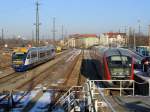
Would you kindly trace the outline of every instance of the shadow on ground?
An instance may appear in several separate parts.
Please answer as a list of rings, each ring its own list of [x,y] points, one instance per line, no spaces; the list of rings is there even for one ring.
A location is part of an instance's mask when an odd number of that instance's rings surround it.
[[[90,80],[101,80],[102,78],[102,69],[101,69],[99,61],[94,59],[83,59],[82,62],[81,69],[81,73],[82,75]]]

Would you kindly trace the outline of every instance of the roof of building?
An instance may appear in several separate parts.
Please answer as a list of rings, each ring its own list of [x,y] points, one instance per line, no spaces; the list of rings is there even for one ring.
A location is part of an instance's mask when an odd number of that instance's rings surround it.
[[[95,34],[82,34],[78,37],[97,37],[97,35]]]
[[[108,35],[109,38],[116,38],[117,35],[126,36],[126,33],[114,32],[106,32],[108,33],[103,33],[104,35]]]
[[[72,38],[95,38],[99,37],[95,34],[75,34],[73,35],[69,36]]]

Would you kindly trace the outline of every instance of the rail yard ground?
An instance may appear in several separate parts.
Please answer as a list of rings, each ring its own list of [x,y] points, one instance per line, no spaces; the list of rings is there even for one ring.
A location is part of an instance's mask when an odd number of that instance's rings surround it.
[[[97,64],[88,50],[71,49],[62,52],[56,55],[55,59],[53,59],[36,67],[25,72],[18,73],[12,70],[10,66],[10,55],[7,54],[7,58],[5,54],[0,57],[3,60],[6,58],[8,63],[4,66],[8,67],[0,67],[0,93],[1,91],[0,98],[0,111],[32,111],[30,112],[39,111],[59,111],[57,110],[66,111],[62,107],[61,102],[63,98],[65,102],[67,98],[73,99],[72,98],[76,97],[76,99],[84,98],[90,96],[90,94],[94,97],[91,101],[92,106],[96,105],[95,101],[100,103],[95,108],[96,111],[103,111],[108,112],[112,110],[117,112],[124,111],[149,112],[150,110],[150,98],[147,96],[132,96],[132,93],[128,95],[124,96],[119,96],[120,93],[115,91],[113,93],[102,90],[102,94],[94,95],[94,93],[100,92],[98,87],[94,86],[91,86],[91,90],[86,90],[85,83],[91,80],[101,80],[100,74],[96,71],[100,68],[96,68],[96,63]],[[83,111],[89,110],[87,108],[88,102],[83,102],[87,105],[80,108]],[[5,64],[6,61],[3,61],[1,63]],[[84,91],[80,88],[85,87]],[[68,97],[72,92],[72,96]],[[69,89],[74,87],[76,89]],[[67,96],[65,100],[65,95]],[[88,91],[92,91],[91,93]],[[62,97],[64,94],[64,98]],[[73,108],[72,107],[67,108]]]
[[[0,66],[0,70],[4,69],[5,68],[10,67],[11,61],[11,53],[9,52],[5,52],[2,50],[0,50],[0,63],[1,61]]]

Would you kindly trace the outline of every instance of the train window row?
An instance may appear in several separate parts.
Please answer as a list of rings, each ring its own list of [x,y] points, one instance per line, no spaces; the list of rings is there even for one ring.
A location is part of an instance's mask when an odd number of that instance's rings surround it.
[[[37,56],[37,52],[32,52],[31,54],[31,58],[36,58]]]
[[[41,52],[39,56],[41,58],[46,56],[46,53],[45,52]]]
[[[53,52],[53,50],[49,51],[51,50],[46,50],[48,51],[40,52],[39,51],[39,56],[40,58],[44,57],[48,55],[51,55],[51,52]],[[27,59],[34,58],[38,57],[37,56],[37,52],[31,52],[31,54],[29,53],[27,57]]]

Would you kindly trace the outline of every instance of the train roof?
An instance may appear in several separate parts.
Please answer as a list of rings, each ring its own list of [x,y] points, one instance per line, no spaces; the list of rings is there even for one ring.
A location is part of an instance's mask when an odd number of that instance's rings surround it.
[[[26,48],[28,47],[21,47],[15,48],[13,52],[20,52],[27,53],[29,51],[35,51],[39,50],[40,51],[45,50],[54,49],[54,46],[52,45],[47,45],[49,46],[36,47]]]
[[[24,47],[16,47],[18,48],[14,48],[13,52],[24,52],[24,53],[28,52],[28,48]]]
[[[139,60],[143,60],[144,58],[144,56],[143,56],[137,52],[133,50],[129,50],[129,51],[134,58]]]
[[[104,56],[104,53],[106,57],[118,55],[127,56],[132,57],[132,56],[128,50],[123,48],[109,48],[101,47],[103,48],[99,48],[99,52],[103,54]]]
[[[53,45],[49,45],[47,46],[37,47],[33,47],[28,50],[33,50],[31,51],[36,50],[45,50],[54,49],[54,46]]]

